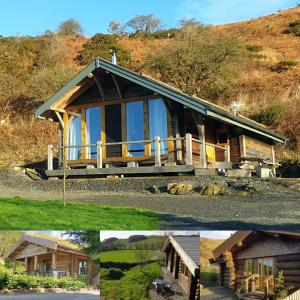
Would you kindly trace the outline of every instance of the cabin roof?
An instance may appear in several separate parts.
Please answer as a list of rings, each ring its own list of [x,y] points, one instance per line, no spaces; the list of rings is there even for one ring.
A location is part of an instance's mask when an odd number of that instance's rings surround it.
[[[245,241],[248,238],[252,235],[254,235],[259,232],[261,232],[277,234],[294,237],[299,237],[300,239],[300,231],[237,231],[215,249],[212,251],[213,255],[213,260],[216,260],[222,256],[225,252],[230,251],[241,242]]]
[[[195,274],[199,268],[200,260],[200,240],[199,236],[169,236],[163,248],[163,252],[165,250],[169,244],[172,244],[175,249],[178,253],[185,264],[189,269],[194,276],[195,276]]]
[[[122,67],[118,65],[113,64],[106,60],[100,58],[96,58],[69,82],[43,104],[36,110],[35,115],[37,118],[45,116],[45,112],[51,110],[53,105],[73,89],[77,87],[97,69],[101,69],[114,75],[119,76],[148,89],[158,94],[180,103],[202,114],[216,119],[226,123],[234,125],[267,137],[278,142],[285,143],[287,139],[279,135],[260,124],[241,115],[236,115],[219,106],[198,97],[190,96],[175,88],[160,81],[156,80],[144,75],[141,75]]]
[[[86,256],[82,251],[82,250],[79,246],[72,243],[68,241],[61,239],[44,235],[36,234],[25,234],[17,241],[15,245],[4,254],[3,258],[6,259],[12,257],[16,254],[23,250],[25,246],[29,244],[33,244],[54,250],[61,250],[66,251],[73,252]]]

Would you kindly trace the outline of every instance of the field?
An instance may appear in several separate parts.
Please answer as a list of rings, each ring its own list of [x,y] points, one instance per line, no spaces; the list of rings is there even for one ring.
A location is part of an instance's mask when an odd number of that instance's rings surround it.
[[[211,239],[205,238],[201,238],[200,241],[200,254],[201,252],[200,263],[202,265],[208,265],[209,263],[209,259],[213,257],[212,251],[220,245],[224,240]]]
[[[44,230],[48,229],[55,230],[64,230],[73,228],[77,230],[91,229],[96,230],[104,229],[119,230],[128,230],[132,229],[139,230],[144,230],[157,229],[159,226],[159,214],[146,210],[142,209],[110,207],[99,205],[73,203],[69,202],[65,208],[62,202],[53,200],[49,201],[36,201],[19,198],[0,198],[0,222],[2,230]]]
[[[138,257],[138,254],[146,250],[117,250],[113,251],[109,251],[101,253],[101,258],[100,256],[101,262],[121,262],[134,263],[138,262],[137,255]],[[152,259],[154,257],[157,251],[155,250],[147,250],[145,251],[149,251],[149,256],[151,255]]]

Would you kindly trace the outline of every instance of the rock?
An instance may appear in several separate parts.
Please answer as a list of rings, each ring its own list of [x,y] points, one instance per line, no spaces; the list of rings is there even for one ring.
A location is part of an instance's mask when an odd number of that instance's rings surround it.
[[[149,186],[148,190],[150,193],[155,194],[160,193],[160,191],[158,187],[154,185],[150,187]]]
[[[203,186],[201,189],[200,193],[201,195],[210,196],[217,196],[222,194],[222,187],[218,185],[212,185],[208,186]]]
[[[173,195],[184,195],[189,193],[193,191],[194,188],[192,184],[187,184],[183,183],[179,184],[175,183],[169,183],[167,187],[168,192]]]

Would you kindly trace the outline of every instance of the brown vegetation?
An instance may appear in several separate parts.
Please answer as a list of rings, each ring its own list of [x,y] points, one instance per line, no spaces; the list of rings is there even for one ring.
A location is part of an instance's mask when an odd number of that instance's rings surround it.
[[[213,256],[212,251],[220,245],[224,240],[217,239],[201,238],[200,239],[200,264],[201,266],[210,264],[209,263],[209,259],[213,258]]]

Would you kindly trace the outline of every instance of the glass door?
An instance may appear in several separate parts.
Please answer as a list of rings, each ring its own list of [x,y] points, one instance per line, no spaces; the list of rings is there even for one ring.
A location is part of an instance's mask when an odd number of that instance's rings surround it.
[[[86,109],[86,142],[89,146],[89,144],[93,145],[97,144],[97,142],[101,140],[101,111],[100,107],[92,107]],[[97,156],[97,151],[96,146],[86,147],[86,158],[91,159],[95,159]]]
[[[272,258],[266,258],[262,259],[258,259],[258,265],[259,283],[259,289],[263,290],[264,288],[264,280],[271,275],[274,275],[274,262]]]

